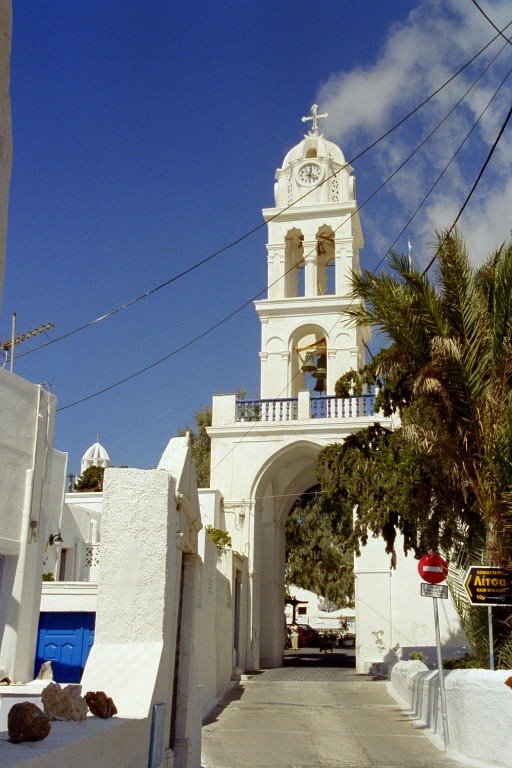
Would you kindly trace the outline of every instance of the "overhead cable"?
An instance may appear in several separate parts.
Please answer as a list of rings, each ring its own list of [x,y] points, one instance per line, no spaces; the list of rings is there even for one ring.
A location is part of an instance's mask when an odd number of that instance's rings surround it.
[[[92,399],[113,389],[152,369],[189,347],[215,330],[248,306],[265,293],[268,289],[282,278],[280,277],[213,325],[171,352],[139,370],[111,384],[77,400],[58,408],[58,412],[63,411]],[[412,151],[405,159],[353,212],[348,215],[334,232],[349,221],[357,213],[369,203],[373,198],[405,165],[419,150],[462,102],[469,92],[475,85],[488,68],[488,66],[465,92],[443,118]],[[373,270],[377,270],[385,259],[390,248]]]
[[[498,26],[494,22],[482,8],[476,0],[470,0],[480,12],[498,33],[502,37],[508,42],[506,43],[512,44],[512,40],[504,35],[503,32],[505,30],[500,30]]]
[[[184,277],[245,240],[267,225],[271,221],[275,219],[310,195],[313,191],[327,182],[349,166],[361,158],[402,125],[437,95],[480,56],[512,23],[511,21],[468,61],[440,86],[401,119],[366,147],[355,155],[339,169],[325,178],[317,185],[267,219],[184,270],[140,295],[85,323],[57,337],[18,355],[18,359],[38,351],[72,336],[107,319],[139,302]]]
[[[447,234],[450,234],[454,229],[473,194],[488,165],[512,115],[512,107],[511,107],[489,152],[486,159],[481,168],[465,200],[458,213]],[[437,257],[438,253],[436,252],[425,269],[423,270],[422,275],[423,276],[427,273],[433,264]]]
[[[376,272],[396,244],[402,236],[432,193],[455,159],[477,126],[505,83],[512,73],[512,67],[506,74],[480,114],[454,152],[448,162],[444,167],[407,221],[373,271]],[[504,46],[497,55],[503,51],[506,46]],[[496,57],[489,63],[492,64]],[[475,82],[472,87],[477,84]],[[485,70],[480,76],[484,74]]]

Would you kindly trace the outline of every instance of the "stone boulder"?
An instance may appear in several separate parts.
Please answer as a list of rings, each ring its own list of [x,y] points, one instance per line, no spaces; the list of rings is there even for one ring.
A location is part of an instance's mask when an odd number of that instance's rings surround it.
[[[31,702],[21,702],[14,705],[10,710],[8,714],[8,728],[9,740],[14,743],[20,743],[28,741],[37,741],[45,739],[49,734],[51,730],[51,724],[47,715],[36,705]]]
[[[106,695],[104,691],[90,691],[85,694],[85,699],[92,714],[102,718],[107,718],[111,717],[117,713],[117,709],[112,699]]]
[[[87,703],[81,695],[81,686],[74,684],[67,685],[64,689],[59,683],[51,683],[42,691],[42,702],[46,715],[52,720],[77,721],[82,721],[87,717],[88,711]]]

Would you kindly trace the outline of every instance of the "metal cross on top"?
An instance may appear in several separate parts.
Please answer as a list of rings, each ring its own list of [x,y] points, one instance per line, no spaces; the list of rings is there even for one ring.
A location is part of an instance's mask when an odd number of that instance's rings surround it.
[[[312,121],[312,129],[313,133],[318,133],[318,120],[324,118],[328,117],[328,113],[324,113],[319,115],[317,113],[318,105],[314,103],[311,107],[311,116],[302,116],[302,122]]]

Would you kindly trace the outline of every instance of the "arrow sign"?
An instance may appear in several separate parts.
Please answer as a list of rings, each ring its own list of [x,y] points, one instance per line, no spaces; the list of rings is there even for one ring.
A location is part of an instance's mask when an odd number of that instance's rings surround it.
[[[421,558],[418,563],[418,571],[421,578],[425,581],[431,584],[438,584],[445,580],[448,572],[448,566],[445,560],[436,553],[431,552]]]
[[[468,570],[464,586],[472,604],[484,606],[485,605],[512,606],[512,572],[501,568],[488,566],[471,566]]]

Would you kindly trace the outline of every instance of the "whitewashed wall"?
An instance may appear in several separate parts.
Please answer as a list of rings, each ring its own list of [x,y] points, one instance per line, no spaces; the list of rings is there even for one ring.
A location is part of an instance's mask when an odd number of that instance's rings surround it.
[[[363,548],[360,557],[355,557],[356,597],[356,655],[358,672],[366,674],[375,665],[380,665],[380,670],[384,672],[399,659],[408,659],[411,651],[421,651],[433,666],[436,660],[434,619],[432,599],[420,595],[421,580],[417,570],[417,561],[411,553],[405,558],[401,536],[396,538],[398,561],[395,571],[390,568],[390,558],[385,552],[385,542],[381,539],[369,538],[367,546]],[[464,653],[467,649],[467,642],[460,628],[458,617],[451,600],[438,599],[441,639],[447,657]]]
[[[99,562],[101,555],[101,522],[103,507],[103,492],[84,492],[82,493],[65,493],[65,501],[62,513],[61,530],[63,541],[62,545],[64,554],[60,556],[65,559],[59,570],[63,571],[61,580],[70,581],[97,581],[99,570]]]
[[[448,671],[444,673],[447,705],[447,716],[451,750],[471,760],[472,765],[498,766],[504,768],[512,768],[512,737],[510,727],[512,719],[512,691],[504,682],[512,675],[510,670],[495,671],[476,669]],[[443,726],[440,704],[438,671],[432,671],[419,661],[398,662],[391,671],[391,691],[408,709],[417,721],[421,721],[439,737],[443,738]]]
[[[198,679],[202,687],[202,711],[205,716],[212,708],[219,698],[232,683],[232,678],[238,673],[237,665],[244,667],[245,659],[239,654],[237,659],[235,647],[235,573],[240,572],[242,586],[240,593],[239,623],[244,626],[247,619],[247,560],[230,549],[220,554],[204,528],[199,533],[198,546],[203,562],[201,570],[196,625],[196,636],[198,667]],[[200,489],[199,495],[203,526],[211,525],[215,528],[220,528],[223,515],[222,508],[222,496],[218,491],[209,489]]]
[[[53,453],[53,438],[55,411],[55,398],[44,389],[0,368],[0,411],[2,415],[2,428],[0,440],[0,554],[3,558],[0,588],[0,669],[13,680],[26,681],[32,679],[41,587],[41,575],[47,519],[62,492],[63,482],[62,471],[65,464],[62,454]],[[55,465],[52,470],[52,461],[55,456]]]

